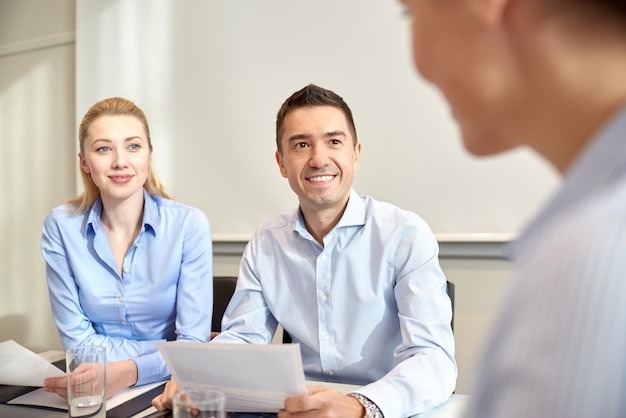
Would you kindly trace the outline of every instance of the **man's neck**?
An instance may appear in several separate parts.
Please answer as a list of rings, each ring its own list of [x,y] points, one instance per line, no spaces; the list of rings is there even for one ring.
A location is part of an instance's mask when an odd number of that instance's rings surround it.
[[[317,242],[324,246],[323,238],[338,224],[344,213],[347,206],[347,201],[341,208],[331,207],[321,210],[308,208],[301,206],[302,211],[306,228],[311,234]]]

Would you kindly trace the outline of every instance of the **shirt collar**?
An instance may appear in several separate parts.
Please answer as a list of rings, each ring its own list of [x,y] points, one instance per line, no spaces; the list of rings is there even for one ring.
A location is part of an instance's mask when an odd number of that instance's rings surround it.
[[[626,105],[615,114],[615,115],[592,139],[572,164],[571,168],[565,173],[562,186],[540,213],[526,228],[518,241],[509,246],[507,253],[510,258],[516,258],[530,242],[534,241],[534,237],[543,230],[550,221],[562,211],[579,202],[588,200],[591,195],[605,188],[614,182],[620,182],[624,181],[626,162]]]
[[[352,188],[350,191],[350,196],[345,210],[341,218],[338,223],[331,232],[339,228],[354,226],[361,226],[365,224],[365,205],[363,200]],[[299,207],[295,214],[294,231],[298,232],[301,236],[310,236],[310,234],[306,228],[305,222],[301,207]]]
[[[146,231],[150,231],[155,235],[160,225],[159,206],[156,198],[149,194],[144,188],[144,210],[142,222],[143,227]],[[101,224],[102,201],[100,195],[89,210],[83,233],[84,237],[90,231],[93,233],[102,229]]]

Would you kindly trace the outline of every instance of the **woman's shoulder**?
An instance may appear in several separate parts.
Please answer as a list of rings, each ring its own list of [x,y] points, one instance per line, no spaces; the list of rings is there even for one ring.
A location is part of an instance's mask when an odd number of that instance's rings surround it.
[[[159,196],[151,195],[151,198],[154,203],[154,206],[158,211],[161,216],[179,216],[185,218],[189,218],[197,220],[208,221],[206,214],[199,208],[171,199]]]
[[[86,216],[86,213],[77,211],[77,206],[69,203],[65,203],[55,207],[51,209],[46,218],[46,222],[54,221],[61,222],[65,221],[68,222],[75,221],[79,221]]]

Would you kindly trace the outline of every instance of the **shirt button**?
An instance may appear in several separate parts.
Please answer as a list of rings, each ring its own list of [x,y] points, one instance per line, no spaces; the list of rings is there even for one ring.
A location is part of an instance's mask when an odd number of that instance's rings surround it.
[[[126,321],[122,321],[122,325],[125,325],[123,326],[127,325]]]
[[[124,296],[120,296],[119,299],[120,302],[124,302]]]
[[[328,298],[327,297],[325,294],[322,294],[320,298],[321,302],[326,302]]]
[[[325,261],[327,257],[325,256],[327,255],[322,255],[320,258],[321,261]]]
[[[329,340],[329,336],[328,334],[324,334],[323,336],[323,340],[325,341]]]
[[[333,370],[329,370],[328,373],[328,375],[333,376],[335,373],[335,371]]]
[[[129,271],[129,269],[128,268],[124,268],[123,272],[124,270],[124,273],[128,273]]]
[[[134,246],[137,247],[139,246],[139,243],[135,243]]]

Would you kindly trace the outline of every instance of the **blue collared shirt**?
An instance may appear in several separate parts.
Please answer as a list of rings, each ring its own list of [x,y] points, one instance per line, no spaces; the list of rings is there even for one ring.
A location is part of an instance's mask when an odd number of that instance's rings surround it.
[[[65,204],[51,211],[44,223],[41,247],[47,266],[46,270],[53,317],[58,329],[64,348],[87,344],[106,346],[107,361],[134,359],[138,368],[138,385],[168,378],[170,373],[155,345],[157,341],[171,340],[206,341],[210,339],[213,294],[212,279],[212,243],[209,222],[200,210],[144,192],[144,212],[141,230],[123,259],[123,276],[120,275],[100,220],[102,204],[99,198],[88,212],[75,215],[69,213]]]
[[[588,144],[566,175],[562,188],[510,249],[515,262],[515,276],[478,371],[478,384],[470,402],[468,416],[477,418],[516,417],[626,417],[626,107]]]
[[[451,325],[451,304],[446,292],[446,280],[438,261],[438,244],[428,225],[415,214],[352,192],[340,222],[324,238],[324,246],[320,245],[307,230],[300,210],[275,218],[257,230],[246,248],[241,264],[236,291],[227,309],[222,325],[223,333],[212,341],[221,342],[270,343],[279,322],[300,346],[306,378],[312,380],[366,385],[358,391],[376,403],[386,418],[406,417],[435,406],[446,400],[454,390],[457,374]]]

